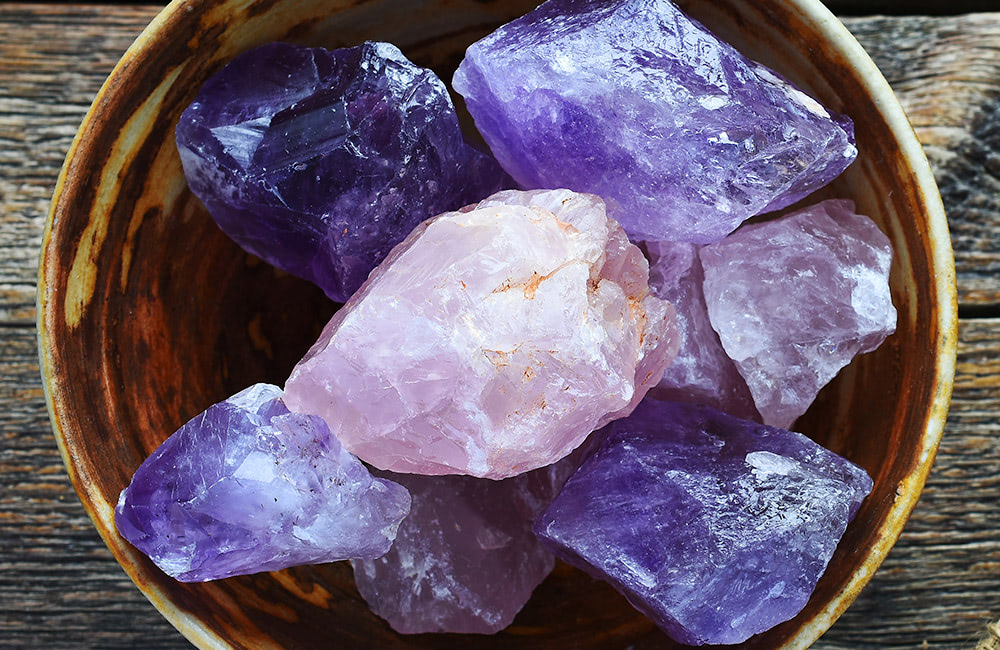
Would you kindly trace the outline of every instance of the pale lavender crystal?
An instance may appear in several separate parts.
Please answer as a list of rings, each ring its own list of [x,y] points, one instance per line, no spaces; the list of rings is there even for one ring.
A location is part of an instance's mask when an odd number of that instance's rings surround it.
[[[406,487],[412,496],[411,512],[401,525],[392,548],[385,556],[371,560],[351,560],[358,588],[375,613],[388,621],[400,633],[447,632],[492,634],[508,626],[527,601],[534,589],[552,570],[555,559],[531,531],[532,522],[551,501],[576,466],[577,453],[556,464],[501,481],[461,476],[426,476],[385,472],[378,473]]]
[[[560,190],[527,192],[505,191],[460,212],[446,213],[421,225],[395,249],[332,320],[287,381],[285,399],[291,410],[322,415],[346,448],[380,469],[426,474],[463,474],[500,479],[548,465],[571,453],[595,427],[628,414],[657,381],[677,349],[672,306],[648,293],[646,261],[615,221],[608,219],[601,198]]]
[[[722,241],[699,251],[705,275],[704,290],[710,318],[729,357],[733,359],[745,379],[764,423],[788,428],[808,407],[820,389],[857,354],[872,351],[896,329],[896,312],[890,296],[889,275],[892,253],[889,240],[869,217],[856,214],[853,201],[831,199],[770,222],[748,225]]]
[[[733,362],[727,355],[710,323],[702,286],[704,276],[698,255],[699,245],[680,242],[644,242],[642,245],[650,262],[649,285],[654,295],[671,303],[676,311],[679,336],[679,351],[657,386],[652,389],[649,394],[659,399],[694,402],[708,405],[740,418],[760,420],[746,383]]]
[[[194,102],[183,112],[176,131],[179,152],[191,190],[202,200],[220,227],[245,249],[287,272],[318,284],[333,300],[344,301],[359,287],[373,267],[420,222],[429,217],[481,199],[508,185],[496,161],[464,144],[452,102],[443,83],[433,72],[410,63],[393,44],[371,43],[331,51],[273,42],[242,54],[204,84]]]
[[[646,399],[629,418],[614,422],[604,430],[607,437],[592,457],[575,473],[535,525],[536,533],[563,559],[612,584],[675,640],[688,644],[736,644],[796,615],[806,604],[846,528],[873,484],[864,470],[796,433],[735,418],[703,406]]]
[[[665,0],[550,0],[533,12],[506,25],[470,47],[452,82],[502,166],[525,188],[562,187],[598,194],[608,200],[609,212],[633,239],[708,243],[720,239],[752,215],[790,205],[838,176],[856,157],[851,120],[831,113],[773,72],[743,57]]]
[[[389,550],[399,524],[409,510],[410,498],[406,490],[393,482],[373,477],[360,461],[343,450],[320,417],[290,413],[282,402],[279,387],[258,383],[199,414],[167,439],[137,470],[129,486],[121,493],[114,517],[120,534],[154,561],[166,573],[184,582],[212,580],[236,575],[277,570],[291,566],[357,558],[376,558]]]

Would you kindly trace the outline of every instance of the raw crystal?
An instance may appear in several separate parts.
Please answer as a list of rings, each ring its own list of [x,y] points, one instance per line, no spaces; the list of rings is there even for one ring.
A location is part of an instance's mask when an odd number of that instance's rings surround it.
[[[523,188],[562,187],[598,194],[608,200],[609,212],[634,239],[708,243],[720,239],[751,215],[788,206],[838,176],[856,157],[851,120],[830,112],[773,72],[743,57],[665,0],[550,0],[533,12],[506,25],[470,47],[452,82],[500,163]]]
[[[184,582],[212,580],[236,575],[276,570],[291,566],[355,558],[373,558],[388,552],[399,524],[409,511],[410,497],[404,488],[390,481],[374,478],[361,462],[342,449],[320,417],[290,413],[281,401],[278,387],[258,383],[199,414],[167,439],[137,470],[130,485],[122,492],[114,515],[119,532],[166,573]]]
[[[561,558],[611,583],[675,640],[688,644],[736,644],[796,615],[805,605],[850,520],[873,485],[865,471],[799,434],[735,418],[703,406],[646,399],[629,418],[612,423],[600,448],[569,481],[535,525],[536,532]]]
[[[442,81],[431,71],[411,64],[393,44],[371,43],[332,51],[271,43],[242,54],[204,84],[193,104],[184,111],[176,131],[177,142],[188,183],[222,229],[245,249],[288,272],[316,283],[334,300],[346,301],[388,251],[424,219],[481,199],[510,184],[494,160],[464,144],[452,102]]]
[[[896,327],[896,312],[890,297],[889,274],[892,253],[888,239],[868,217],[856,214],[853,201],[830,200],[808,207],[791,215],[765,223],[749,225],[724,240],[699,251],[705,275],[704,291],[711,321],[725,349],[746,380],[757,407],[765,423],[788,428],[805,411],[823,386],[857,354],[874,350]]]
[[[358,588],[375,613],[387,620],[400,633],[448,632],[492,634],[508,626],[538,585],[553,568],[554,558],[531,531],[532,522],[552,500],[575,467],[575,453],[556,464],[501,481],[462,476],[426,476],[385,472],[378,474],[404,485],[412,496],[411,512],[401,525],[392,548],[386,555],[374,560],[351,560]]]
[[[354,297],[337,313],[287,381],[285,401],[292,410],[322,415],[345,447],[379,469],[426,474],[463,474],[500,479],[553,463],[571,452],[597,426],[627,414],[658,379],[677,348],[673,308],[648,293],[646,260],[617,224],[606,217],[604,203],[598,197],[556,190],[529,192],[500,192],[474,207],[442,215],[420,226],[388,256]]]
[[[741,418],[760,420],[748,388],[732,360],[727,356],[709,319],[702,286],[704,276],[698,256],[699,245],[680,242],[644,242],[642,245],[650,262],[649,286],[654,295],[671,303],[676,311],[679,336],[679,351],[656,387],[649,393],[659,399],[703,403]]]

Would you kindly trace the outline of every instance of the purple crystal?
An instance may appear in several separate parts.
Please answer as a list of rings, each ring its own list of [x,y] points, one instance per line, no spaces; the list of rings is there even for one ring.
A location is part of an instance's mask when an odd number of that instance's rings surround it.
[[[202,200],[220,227],[245,249],[288,272],[316,283],[334,300],[344,301],[360,286],[375,265],[420,222],[429,217],[480,200],[508,184],[496,161],[465,144],[447,89],[432,71],[413,65],[392,44],[372,43],[331,51],[274,43],[244,53],[207,81],[180,119],[175,135],[190,189]]]
[[[565,187],[602,196],[609,203],[609,212],[633,239],[708,243],[720,239],[751,215],[787,206],[837,177],[856,157],[851,120],[828,111],[773,72],[743,57],[665,0],[550,0],[533,12],[506,25],[470,47],[452,82],[502,166],[525,188]]]
[[[382,472],[378,474],[404,485],[412,495],[411,513],[401,525],[392,548],[386,555],[374,560],[352,560],[358,589],[375,612],[400,633],[447,632],[492,634],[508,626],[538,585],[553,568],[554,558],[531,531],[532,520],[546,507],[579,462],[577,453],[554,465],[501,481],[461,476],[427,476]]]
[[[796,615],[806,604],[847,526],[873,484],[865,471],[799,434],[731,417],[708,407],[646,399],[629,418],[614,422],[605,429],[607,437],[593,456],[575,473],[535,525],[536,532],[563,559],[612,584],[674,639],[687,644],[735,644]]]
[[[699,245],[680,242],[644,242],[643,246],[650,262],[649,286],[655,296],[671,303],[676,311],[680,345],[678,353],[657,386],[649,394],[659,399],[702,403],[744,419],[760,420],[746,383],[733,362],[726,354],[710,322],[703,292],[703,272],[698,255]]]
[[[746,381],[764,423],[788,428],[806,410],[820,389],[857,354],[874,350],[896,327],[896,312],[891,300],[889,274],[892,253],[889,241],[870,218],[856,214],[852,201],[831,199],[770,222],[748,225],[727,238],[699,251],[705,275],[704,291],[710,318],[729,357],[733,359]]]
[[[355,558],[376,558],[390,549],[398,524],[408,513],[411,499],[404,488],[390,481],[374,478],[357,459],[342,449],[320,417],[290,413],[281,400],[281,389],[267,384],[257,384],[202,412],[169,437],[137,470],[130,485],[121,493],[114,517],[120,534],[154,561],[166,573],[184,582],[212,580],[236,575],[276,570],[291,566]]]

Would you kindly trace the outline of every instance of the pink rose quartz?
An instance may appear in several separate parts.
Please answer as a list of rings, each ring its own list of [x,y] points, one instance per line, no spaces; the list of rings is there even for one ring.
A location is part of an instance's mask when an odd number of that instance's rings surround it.
[[[718,243],[700,249],[700,257],[705,276],[704,291],[712,326],[719,334],[723,346],[743,375],[765,424],[787,429],[807,409],[821,388],[858,354],[874,350],[895,330],[897,314],[890,297],[889,276],[892,253],[889,240],[869,217],[856,214],[853,202],[846,200],[828,200],[772,221],[748,225]]]
[[[500,192],[473,207],[427,220],[397,246],[325,328],[318,341],[294,369],[286,385],[285,403],[294,411],[321,415],[348,450],[379,469],[426,474],[465,474],[501,480],[555,462],[579,446],[591,431],[631,412],[651,386],[655,385],[678,348],[673,307],[648,293],[648,266],[638,247],[630,244],[618,223],[606,217],[604,202],[599,197],[562,190]]]

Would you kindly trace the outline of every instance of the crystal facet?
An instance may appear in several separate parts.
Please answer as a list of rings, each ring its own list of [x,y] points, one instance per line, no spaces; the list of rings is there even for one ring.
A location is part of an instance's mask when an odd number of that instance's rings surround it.
[[[889,240],[868,217],[856,214],[853,201],[831,199],[776,220],[746,226],[726,239],[699,251],[705,275],[704,291],[711,321],[729,357],[733,359],[745,379],[764,423],[787,428],[807,409],[820,389],[857,354],[874,350],[895,329],[897,316],[890,297],[889,274],[892,253]]]
[[[708,243],[720,239],[752,215],[790,205],[839,175],[856,157],[851,121],[833,114],[773,72],[749,60],[682,13],[668,0],[550,0],[533,12],[510,23],[470,47],[452,82],[502,166],[525,188],[563,187],[597,194],[608,200],[609,212],[633,239]]]
[[[212,580],[243,574],[277,570],[291,566],[357,558],[376,558],[389,550],[399,524],[409,511],[410,497],[404,488],[390,481],[374,478],[359,460],[344,451],[320,417],[290,413],[282,402],[279,387],[258,383],[199,414],[167,439],[137,470],[130,485],[122,492],[114,515],[119,532],[166,573],[184,582]]]
[[[744,419],[760,420],[746,383],[733,362],[726,354],[710,322],[703,292],[703,272],[698,255],[699,245],[680,242],[644,242],[642,245],[650,262],[649,286],[654,295],[671,303],[676,311],[679,336],[679,351],[656,387],[649,393],[659,399],[702,403]]]
[[[464,211],[443,214],[418,227],[374,272],[357,294],[333,318],[287,382],[285,401],[292,410],[323,415],[346,448],[380,469],[426,474],[462,474],[501,479],[552,463],[569,454],[595,428],[632,410],[677,351],[673,307],[647,293],[648,266],[639,249],[630,243],[618,224],[606,217],[603,201],[593,196],[553,190],[530,192],[502,192]]]
[[[873,485],[865,471],[799,434],[735,418],[703,406],[646,399],[630,417],[610,424],[599,450],[577,471],[535,525],[536,533],[563,559],[612,584],[674,639],[687,644],[736,644],[795,615],[804,607],[846,527]]]
[[[510,184],[494,160],[465,144],[447,89],[432,71],[411,64],[393,44],[371,43],[332,51],[271,43],[242,54],[204,84],[194,102],[183,113],[175,134],[188,183],[222,229],[245,249],[288,272],[316,283],[334,300],[344,301],[359,287],[373,267],[420,222],[429,217],[481,199]]]
[[[501,481],[462,476],[427,476],[381,472],[383,476],[406,487],[412,496],[411,512],[401,525],[391,551],[376,560],[352,560],[357,587],[375,613],[387,620],[398,633],[446,632],[491,634],[507,627],[529,598],[533,590],[553,568],[554,558],[531,531],[532,522],[551,501],[573,470],[576,453],[555,464]]]

